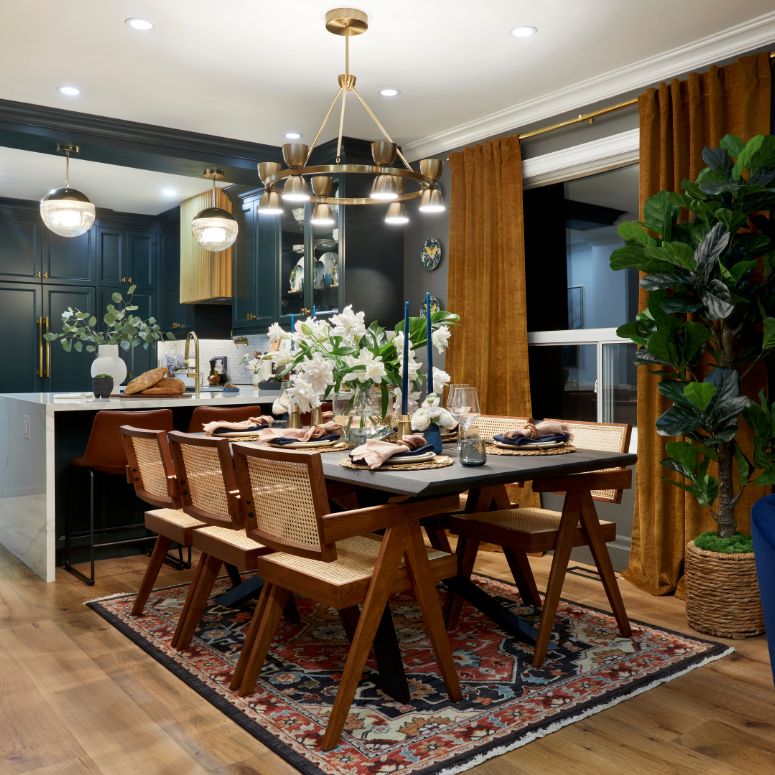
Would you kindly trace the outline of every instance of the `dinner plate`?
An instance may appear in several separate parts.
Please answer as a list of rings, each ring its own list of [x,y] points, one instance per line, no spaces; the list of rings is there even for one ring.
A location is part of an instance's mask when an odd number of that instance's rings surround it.
[[[270,440],[269,443],[278,448],[292,449],[297,448],[309,448],[330,446],[339,443],[342,439],[332,439],[334,440],[310,441],[305,442],[301,441],[283,444],[277,444]]]
[[[544,442],[536,442],[527,444],[517,445],[504,443],[493,439],[493,444],[498,447],[507,449],[518,450],[541,449],[548,449],[566,446],[567,442],[560,441]]]
[[[424,462],[434,459],[436,455],[433,451],[429,451],[420,455],[400,455],[389,458],[383,465],[393,464],[397,465]]]

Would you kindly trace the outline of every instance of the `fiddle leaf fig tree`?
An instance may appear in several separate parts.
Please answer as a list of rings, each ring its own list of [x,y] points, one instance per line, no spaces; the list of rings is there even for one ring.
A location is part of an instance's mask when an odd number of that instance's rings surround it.
[[[641,274],[640,286],[648,292],[648,304],[635,320],[620,327],[618,333],[638,345],[636,362],[660,376],[659,391],[671,404],[655,423],[659,434],[677,438],[667,444],[663,465],[682,477],[669,480],[692,495],[713,514],[721,537],[732,537],[738,529],[735,508],[747,484],[775,485],[775,411],[762,392],[756,402],[741,392],[741,382],[757,365],[772,362],[775,352],[775,136],[755,136],[745,144],[740,138],[727,134],[720,147],[703,149],[706,167],[694,181],[684,181],[680,192],[662,191],[646,200],[643,220],[621,223],[619,233],[626,243],[613,252],[610,261],[612,269],[636,268]],[[736,441],[743,421],[754,431],[754,460],[749,460]]]

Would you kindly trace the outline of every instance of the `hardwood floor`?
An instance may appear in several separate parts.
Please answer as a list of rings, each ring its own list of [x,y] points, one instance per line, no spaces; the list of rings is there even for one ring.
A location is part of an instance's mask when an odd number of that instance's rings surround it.
[[[55,583],[45,584],[0,548],[0,773],[72,774],[85,773],[186,773],[285,775],[296,772],[83,605],[85,600],[112,593],[136,590],[147,558],[133,557],[98,562],[96,587],[90,588],[60,569]],[[728,657],[469,771],[478,775],[568,775],[724,773],[775,774],[775,696],[764,637],[733,642],[738,651]],[[621,581],[622,592],[631,617],[689,633],[680,599],[652,597]],[[570,574],[564,590],[565,597],[606,608],[601,583]],[[482,552],[476,569],[491,575],[509,578],[503,554]],[[549,558],[530,558],[541,590],[548,574]],[[163,567],[158,584],[180,583],[191,575]]]

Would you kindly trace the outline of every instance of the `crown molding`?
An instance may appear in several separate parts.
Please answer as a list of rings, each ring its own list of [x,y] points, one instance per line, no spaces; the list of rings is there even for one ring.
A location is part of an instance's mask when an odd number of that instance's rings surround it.
[[[667,79],[761,48],[775,41],[775,11],[686,45],[637,62],[521,103],[402,145],[403,151],[410,160],[425,158],[542,121],[638,90]]]
[[[634,129],[532,158],[523,160],[523,182],[525,189],[587,176],[638,162],[639,158],[639,129]]]

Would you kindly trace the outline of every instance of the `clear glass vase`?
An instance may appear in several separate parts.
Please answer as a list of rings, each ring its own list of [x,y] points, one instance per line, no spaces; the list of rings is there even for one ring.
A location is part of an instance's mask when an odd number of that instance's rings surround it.
[[[333,398],[334,419],[342,426],[344,435],[350,445],[354,447],[359,445],[370,439],[384,438],[392,432],[392,426],[390,420],[392,409],[391,404],[392,398],[388,403],[387,411],[383,411],[381,391],[377,388],[370,388],[338,393]]]

